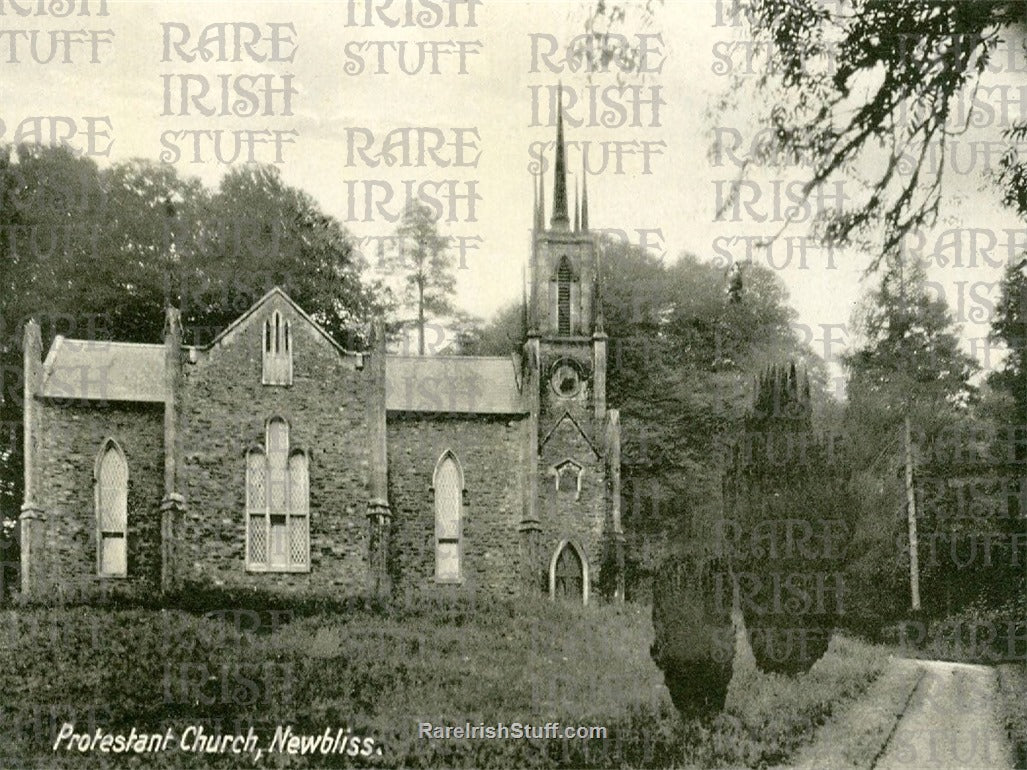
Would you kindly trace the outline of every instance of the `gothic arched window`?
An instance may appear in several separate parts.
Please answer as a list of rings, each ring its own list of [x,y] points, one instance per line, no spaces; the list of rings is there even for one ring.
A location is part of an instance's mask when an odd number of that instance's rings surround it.
[[[127,576],[127,513],[128,467],[123,453],[115,441],[109,439],[104,445],[97,460],[95,471],[95,498],[98,540],[98,574],[102,576]]]
[[[262,383],[268,385],[292,385],[292,347],[290,333],[290,322],[282,317],[281,313],[276,310],[265,321],[263,327],[262,374]]]
[[[433,479],[435,518],[436,580],[443,582],[456,582],[462,578],[462,555],[461,551],[463,494],[463,483],[462,470],[453,452],[447,451],[437,463]]]
[[[573,278],[573,274],[568,260],[565,255],[560,262],[557,273],[557,333],[561,335],[571,335],[571,286]]]
[[[263,571],[304,571],[309,569],[309,472],[307,455],[301,451],[290,449],[288,424],[280,418],[273,418],[267,423],[266,448],[253,448],[246,455],[246,513],[247,535],[246,563],[248,569]]]

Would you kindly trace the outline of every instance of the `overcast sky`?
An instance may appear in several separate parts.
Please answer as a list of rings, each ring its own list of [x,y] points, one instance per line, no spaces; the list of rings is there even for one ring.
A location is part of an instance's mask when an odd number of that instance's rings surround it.
[[[756,236],[777,230],[781,222],[754,222],[761,213],[773,214],[774,179],[801,179],[800,172],[762,176],[761,201],[738,221],[715,221],[716,195],[737,171],[710,158],[714,127],[707,110],[730,82],[724,71],[727,51],[735,51],[732,68],[744,63],[738,30],[716,25],[716,4],[705,0],[668,2],[653,21],[650,67],[660,71],[626,81],[640,89],[641,103],[609,89],[617,83],[615,72],[593,74],[591,93],[584,73],[554,71],[532,52],[548,52],[551,39],[565,42],[583,29],[586,6],[579,2],[549,3],[487,1],[475,9],[472,27],[466,7],[443,11],[441,26],[416,26],[437,21],[431,4],[395,2],[368,26],[362,24],[366,3],[110,2],[108,16],[97,16],[98,0],[91,0],[93,15],[64,18],[0,16],[0,30],[114,30],[113,41],[98,44],[99,63],[91,63],[89,46],[74,44],[71,63],[32,63],[21,40],[18,64],[7,63],[0,88],[5,141],[11,139],[19,122],[31,116],[109,117],[113,139],[109,159],[171,159],[181,171],[214,185],[226,169],[204,145],[202,162],[193,162],[191,135],[165,133],[199,130],[222,131],[228,141],[236,129],[291,132],[279,165],[287,182],[308,191],[359,239],[388,234],[395,225],[376,211],[371,222],[364,217],[368,184],[380,195],[387,183],[401,199],[404,182],[451,185],[459,194],[477,193],[472,222],[466,197],[445,208],[457,221],[444,223],[443,231],[476,246],[459,275],[459,303],[481,317],[519,297],[531,221],[533,148],[554,138],[548,96],[560,79],[566,88],[568,142],[589,142],[591,226],[662,233],[648,236],[671,260],[684,251],[724,259],[725,238]],[[781,252],[775,262],[818,352],[838,356],[842,345],[824,346],[824,325],[848,324],[868,257],[857,253],[838,256],[831,270],[824,255],[811,251],[805,268]],[[464,147],[465,166],[414,165],[370,168],[348,143],[373,135],[377,152],[387,131],[416,126],[454,141],[453,129],[464,129],[476,147]],[[1022,226],[997,206],[997,195],[977,173],[950,176],[942,229],[953,226],[990,228],[1004,241],[1005,228],[1018,228],[1020,242],[1027,243]],[[172,46],[170,61],[162,61],[166,39],[192,51],[205,25],[215,22],[256,23],[264,37],[252,50],[271,59],[270,23],[295,25],[279,28],[278,54],[293,61],[253,61],[243,47],[241,61],[233,61],[231,34],[225,61],[185,61]],[[223,115],[219,76],[267,76],[278,89],[291,74],[288,115],[281,92],[260,100],[259,115]],[[994,301],[999,267],[931,269],[955,309],[977,281],[976,295]],[[203,78],[211,88],[202,104],[218,114],[182,113],[182,87],[197,88]],[[1006,72],[993,82],[1014,86],[1008,107],[1019,118],[1019,89],[1025,76]],[[966,342],[986,333],[987,325],[965,319]],[[581,154],[573,145],[569,152],[572,185],[580,176]],[[999,117],[996,113],[978,135],[998,139]],[[592,115],[582,106],[592,92],[607,100]],[[419,74],[400,72],[400,46],[411,70],[426,56]],[[257,145],[259,160],[274,160],[274,146]],[[387,26],[385,19],[404,19],[408,4],[413,25]],[[0,58],[10,57],[10,34],[0,39]],[[439,153],[444,162],[458,160],[452,147]],[[830,337],[844,342],[849,335],[838,325]],[[799,237],[806,231],[800,223],[784,233]],[[397,214],[403,202],[392,201],[385,212]],[[744,246],[736,240],[731,253],[744,257]],[[438,51],[438,74],[431,72],[433,51]],[[545,184],[551,205],[551,174]],[[648,169],[642,148],[649,146]]]

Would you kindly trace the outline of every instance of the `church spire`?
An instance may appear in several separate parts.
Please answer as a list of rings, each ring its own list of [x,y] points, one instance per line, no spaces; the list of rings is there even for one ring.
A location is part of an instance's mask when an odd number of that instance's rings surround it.
[[[538,182],[536,176],[533,175],[531,180],[532,184],[533,199],[532,220],[532,231],[533,235],[538,232],[539,218],[539,195]]]
[[[522,286],[522,303],[521,312],[522,340],[527,338],[530,329],[528,300],[527,293],[527,281],[526,268],[522,264],[522,274],[521,278]]]
[[[535,194],[535,212],[534,229],[536,233],[542,233],[545,229],[545,210],[544,187],[544,176],[540,169],[538,177]]]
[[[577,187],[575,184],[575,201],[574,212],[573,231],[576,233],[580,232],[580,199]]]
[[[568,229],[570,223],[568,215],[566,180],[566,172],[562,109],[562,83],[558,87],[558,106],[554,188],[553,203],[553,211],[551,224],[554,229]]]
[[[580,226],[580,230],[587,233],[589,229],[588,216],[588,204],[587,181],[587,175],[585,165],[584,155],[583,153],[582,164],[582,194],[581,203]]]

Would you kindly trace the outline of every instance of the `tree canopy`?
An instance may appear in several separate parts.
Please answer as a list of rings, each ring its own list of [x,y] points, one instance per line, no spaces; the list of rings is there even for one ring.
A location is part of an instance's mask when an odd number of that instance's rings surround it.
[[[384,308],[380,288],[361,279],[364,264],[347,231],[306,193],[285,184],[276,168],[255,166],[230,170],[216,190],[209,190],[194,179],[180,177],[172,166],[135,159],[100,169],[92,159],[77,157],[65,148],[23,144],[0,146],[0,361],[4,374],[1,447],[0,508],[8,519],[15,517],[21,498],[21,330],[28,317],[40,319],[45,346],[58,334],[76,338],[160,342],[164,321],[163,306],[169,302],[182,308],[187,342],[203,345],[274,285],[281,285],[340,341],[357,344],[370,317]]]
[[[1001,43],[1022,38],[1023,6],[1012,0],[938,0],[860,0],[829,5],[815,0],[751,0],[736,5],[737,18],[747,21],[755,42],[764,44],[767,59],[757,84],[765,96],[762,120],[767,140],[750,160],[754,164],[809,164],[810,171],[803,190],[808,194],[842,176],[864,187],[847,208],[821,211],[819,234],[829,243],[862,245],[878,256],[892,253],[908,234],[933,225],[939,214],[947,144],[973,124],[976,106],[971,98]],[[1002,162],[1013,177],[1020,167],[1015,148],[1016,134],[1024,128],[1015,126],[1003,132],[1010,144]],[[942,162],[932,163],[932,153],[940,149]],[[879,256],[869,265],[873,271],[881,265]]]
[[[411,325],[417,330],[419,355],[425,355],[425,327],[428,319],[451,315],[456,311],[453,299],[456,289],[455,260],[448,247],[449,240],[438,231],[439,216],[432,207],[419,200],[411,200],[405,207],[397,228],[394,247],[391,251],[384,253],[381,266],[398,277],[400,282],[399,303],[400,309],[412,313],[414,317],[400,319],[400,325]]]
[[[669,265],[643,248],[609,237],[603,241],[602,271],[604,324],[609,336],[607,402],[621,410],[622,420],[622,507],[628,540],[629,584],[641,593],[666,550],[682,543],[707,544],[713,520],[720,514],[721,472],[727,446],[734,441],[751,399],[754,378],[772,364],[794,359],[809,372],[817,408],[827,405],[826,374],[823,362],[804,344],[795,324],[796,316],[780,278],[766,267],[749,265],[740,277],[688,253]],[[519,348],[523,338],[522,308],[511,304],[483,328],[470,335],[476,345],[462,351],[471,354],[506,354]]]

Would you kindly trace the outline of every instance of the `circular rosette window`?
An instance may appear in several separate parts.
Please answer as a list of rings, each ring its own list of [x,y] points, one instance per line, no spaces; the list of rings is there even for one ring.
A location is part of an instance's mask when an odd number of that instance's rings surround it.
[[[577,396],[582,390],[584,379],[584,374],[579,364],[571,359],[560,359],[554,363],[551,369],[550,383],[553,390],[559,397],[570,398]]]

